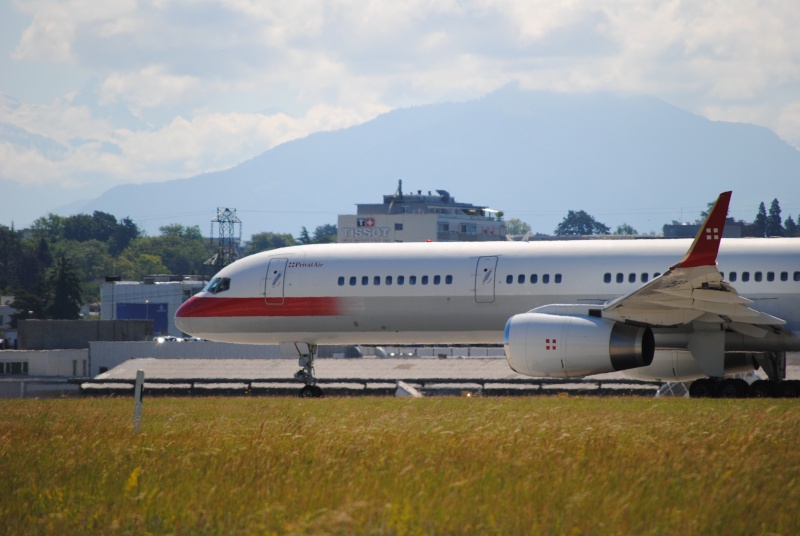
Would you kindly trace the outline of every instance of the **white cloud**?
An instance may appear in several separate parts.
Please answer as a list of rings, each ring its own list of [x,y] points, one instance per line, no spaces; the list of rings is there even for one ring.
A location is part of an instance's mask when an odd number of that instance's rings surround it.
[[[98,3],[92,0],[38,0],[14,5],[31,19],[10,54],[18,67],[49,62],[72,66],[93,74],[99,80],[95,103],[77,102],[78,88],[47,105],[0,108],[0,121],[61,143],[67,151],[57,159],[29,147],[3,145],[0,175],[27,181],[83,183],[97,176],[116,182],[161,180],[230,166],[285,141],[319,131],[357,124],[393,107],[476,97],[515,80],[524,87],[560,91],[620,90],[652,94],[713,119],[754,122],[774,129],[791,142],[800,145],[800,41],[795,36],[800,20],[800,3],[777,0],[712,0],[688,3],[677,0],[488,0],[431,2],[427,0],[302,0],[274,2],[255,0],[130,0]],[[147,124],[139,127],[117,124],[108,109],[122,106]],[[286,113],[257,111],[283,109]]]

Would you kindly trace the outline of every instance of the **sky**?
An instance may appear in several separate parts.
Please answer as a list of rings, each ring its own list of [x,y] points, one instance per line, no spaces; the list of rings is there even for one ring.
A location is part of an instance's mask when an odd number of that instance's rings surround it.
[[[96,196],[116,184],[161,181],[229,168],[282,143],[320,131],[339,129],[362,123],[395,108],[477,98],[513,82],[521,88],[563,92],[619,91],[652,95],[709,119],[752,123],[769,128],[794,147],[800,147],[800,2],[781,0],[705,0],[701,1],[597,0],[428,1],[204,0],[0,0],[0,178],[55,195],[63,202]]]

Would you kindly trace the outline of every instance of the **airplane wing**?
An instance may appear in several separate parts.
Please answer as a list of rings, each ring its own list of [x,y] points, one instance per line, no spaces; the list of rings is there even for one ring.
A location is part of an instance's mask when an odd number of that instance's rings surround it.
[[[670,327],[696,322],[724,323],[726,327],[749,336],[762,337],[768,333],[767,327],[774,329],[786,323],[783,320],[750,308],[751,301],[743,297],[728,283],[724,281],[716,266],[716,260],[728,210],[731,192],[725,192],[720,195],[683,259],[660,276],[627,295],[606,304],[602,311],[602,317],[619,321],[652,326]]]

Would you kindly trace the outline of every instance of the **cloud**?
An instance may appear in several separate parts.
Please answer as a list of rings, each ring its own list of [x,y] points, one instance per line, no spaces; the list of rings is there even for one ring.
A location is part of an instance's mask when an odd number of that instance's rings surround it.
[[[474,98],[516,80],[524,88],[564,91],[618,90],[650,94],[714,119],[752,122],[770,127],[795,144],[800,144],[800,76],[799,3],[779,0],[711,0],[700,2],[642,0],[444,0],[438,3],[427,0],[301,0],[277,2],[246,0],[124,0],[98,3],[91,0],[40,0],[15,3],[15,8],[31,18],[11,54],[16,65],[63,64],[91,74],[98,81],[91,92],[79,87],[44,104],[21,103],[15,111],[0,102],[0,121],[65,147],[57,157],[26,144],[3,141],[1,175],[17,180],[82,184],[98,176],[111,183],[158,180],[229,167],[280,143],[315,132],[358,124],[394,107]]]
[[[93,120],[87,107],[72,106],[70,99],[63,99],[46,106],[23,105],[10,101],[0,109],[0,125],[17,125],[0,131],[0,153],[0,177],[24,184],[59,184],[69,188],[84,187],[101,178],[103,188],[126,182],[148,182],[195,175],[204,172],[228,168],[284,142],[303,137],[314,132],[344,128],[369,120],[389,108],[366,106],[359,110],[321,105],[311,108],[303,117],[295,118],[283,113],[224,113],[200,110],[187,119],[179,115],[162,128],[136,130],[120,129],[103,120]],[[43,147],[58,147],[57,151],[44,151]]]

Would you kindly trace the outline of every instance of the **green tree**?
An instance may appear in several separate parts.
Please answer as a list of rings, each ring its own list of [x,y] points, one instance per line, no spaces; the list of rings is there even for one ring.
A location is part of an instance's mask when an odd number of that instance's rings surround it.
[[[789,237],[795,237],[800,236],[800,226],[793,220],[790,214],[789,217],[785,220],[784,225],[784,229],[785,233],[784,236]],[[800,216],[797,221],[800,222]]]
[[[49,284],[52,292],[52,299],[48,305],[46,312],[48,317],[54,319],[74,320],[80,318],[81,298],[82,300],[81,283],[76,268],[73,263],[62,255],[58,260],[51,276]]]
[[[20,257],[22,252],[22,242],[20,234],[14,230],[0,224],[0,291],[16,285],[19,268]]]
[[[320,226],[316,227],[313,237],[312,242],[317,244],[322,243],[331,243],[336,242],[338,230],[336,225],[332,224],[325,224]]]
[[[250,255],[261,251],[265,251],[284,247],[296,245],[297,243],[291,234],[282,234],[267,232],[255,233],[243,251],[244,256]]]
[[[10,326],[14,329],[18,328],[18,321],[32,319],[44,319],[47,317],[46,312],[46,302],[44,296],[39,292],[29,292],[18,289],[14,293],[14,301],[9,305],[18,312],[11,315]]]
[[[506,221],[506,235],[525,235],[531,232],[531,228],[529,224],[520,220],[516,218],[511,218]]]
[[[34,234],[37,238],[44,238],[52,244],[64,238],[64,233],[66,218],[51,213],[44,217],[40,217],[33,222],[32,227]]]
[[[781,211],[778,199],[773,199],[766,221],[766,236],[774,237],[776,236],[784,236],[784,231],[781,218]]]
[[[300,235],[297,239],[297,242],[301,244],[309,244],[311,243],[311,239],[308,231],[306,227],[304,226],[303,225]]]
[[[611,233],[608,226],[596,221],[595,218],[583,211],[574,211],[570,210],[567,215],[558,226],[555,230],[554,235],[560,236],[606,235]]]
[[[766,236],[767,219],[767,215],[765,205],[762,201],[759,206],[757,215],[753,223],[753,235],[758,237],[762,237]]]
[[[165,226],[161,226],[159,229],[161,236],[167,237],[171,236],[175,236],[192,240],[202,240],[202,234],[200,229],[197,225],[189,227],[186,227],[180,224],[170,224]]]
[[[626,223],[622,223],[624,224],[618,226],[614,234],[619,235],[637,235],[638,233],[634,228]]]

